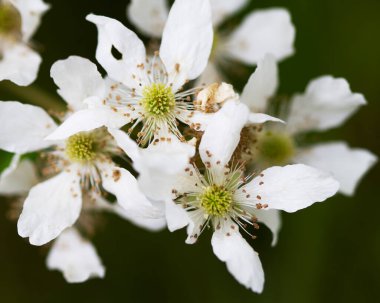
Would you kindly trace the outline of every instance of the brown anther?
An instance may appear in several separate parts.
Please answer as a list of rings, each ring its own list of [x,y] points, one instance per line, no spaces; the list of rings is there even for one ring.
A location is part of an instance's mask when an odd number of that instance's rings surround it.
[[[121,174],[119,170],[114,170],[113,173],[112,178],[113,176],[114,182],[118,182],[120,180],[121,176]]]
[[[180,65],[181,64],[177,63],[175,65],[175,70],[178,74],[180,71]]]

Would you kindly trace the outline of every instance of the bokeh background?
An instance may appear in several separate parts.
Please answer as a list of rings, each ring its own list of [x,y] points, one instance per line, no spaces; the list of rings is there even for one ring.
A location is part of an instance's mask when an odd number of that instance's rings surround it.
[[[189,246],[184,243],[185,235],[183,231],[172,234],[166,231],[154,234],[142,230],[114,216],[108,216],[108,223],[93,239],[107,269],[106,279],[92,280],[84,284],[68,285],[59,272],[49,272],[45,266],[46,249],[31,246],[17,235],[15,223],[6,219],[9,202],[0,199],[0,302],[203,302],[274,302],[278,303],[297,302],[380,302],[380,214],[379,191],[380,171],[377,165],[363,180],[354,198],[348,198],[340,195],[295,214],[284,214],[279,243],[275,248],[270,247],[271,236],[268,230],[262,226],[258,239],[252,243],[260,253],[266,275],[266,283],[263,295],[253,294],[237,283],[212,253],[209,233],[205,233],[197,245]],[[365,147],[380,155],[379,125],[380,109],[380,0],[292,0],[286,1],[252,0],[248,8],[227,23],[231,26],[253,9],[275,6],[287,7],[290,11],[297,29],[296,55],[280,64],[281,78],[280,93],[302,92],[311,78],[326,74],[347,78],[354,92],[362,92],[370,103],[363,108],[341,128],[322,135],[318,139],[336,139],[348,141],[351,146]],[[128,0],[50,0],[52,8],[45,17],[35,39],[44,59],[38,79],[33,86],[54,95],[56,89],[49,75],[50,67],[54,61],[73,55],[80,55],[95,61],[96,31],[94,26],[85,21],[84,17],[91,12],[116,18],[128,25],[125,10]],[[30,90],[13,91],[8,83],[0,83],[0,99],[45,103],[42,96],[37,98]],[[240,87],[245,83],[242,79],[234,84]],[[247,76],[253,69],[243,71]]]

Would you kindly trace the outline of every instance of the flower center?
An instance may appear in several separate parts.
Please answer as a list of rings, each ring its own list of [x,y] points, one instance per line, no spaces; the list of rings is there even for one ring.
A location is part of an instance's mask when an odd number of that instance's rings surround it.
[[[221,186],[213,185],[207,187],[200,197],[201,205],[208,214],[214,216],[224,216],[231,208],[233,200],[232,198],[232,194],[223,187]]]
[[[92,161],[96,158],[97,152],[97,145],[95,141],[92,133],[86,133],[82,132],[84,133],[79,133],[72,136],[67,139],[66,144],[66,151],[65,149],[66,154],[71,161],[78,162],[88,162]]]
[[[142,104],[146,111],[149,115],[161,117],[166,115],[170,113],[174,108],[176,104],[175,96],[170,86],[167,86],[161,83],[154,83],[149,86],[145,86],[143,90],[143,95]]]
[[[282,133],[276,133],[269,131],[260,136],[258,142],[258,146],[259,156],[261,160],[271,165],[280,165],[287,164],[293,156],[295,151],[294,143],[292,139],[289,135]]]
[[[8,36],[16,36],[16,37],[21,35],[21,16],[17,9],[12,5],[8,3],[2,3],[0,0],[0,37],[1,35]]]

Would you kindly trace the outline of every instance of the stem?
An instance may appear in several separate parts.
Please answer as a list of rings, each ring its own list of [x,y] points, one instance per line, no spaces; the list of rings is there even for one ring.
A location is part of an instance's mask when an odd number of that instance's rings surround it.
[[[15,96],[20,99],[19,101],[37,105],[44,108],[48,110],[59,111],[65,110],[65,105],[60,99],[41,89],[35,86],[21,87],[14,84],[10,82],[5,82],[0,84],[0,90],[4,90]]]

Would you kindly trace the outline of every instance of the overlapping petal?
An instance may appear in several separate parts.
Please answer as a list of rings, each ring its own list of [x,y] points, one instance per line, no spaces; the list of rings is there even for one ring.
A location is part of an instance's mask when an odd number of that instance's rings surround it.
[[[101,98],[105,95],[106,87],[101,75],[98,71],[96,65],[87,59],[76,56],[71,56],[64,60],[60,60],[54,63],[51,69],[51,76],[58,87],[59,87],[58,92],[61,96],[69,105],[75,111],[87,108],[87,105],[83,102],[88,98],[96,96]]]

